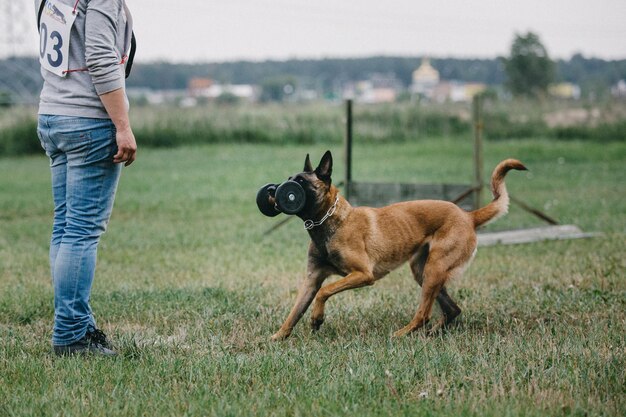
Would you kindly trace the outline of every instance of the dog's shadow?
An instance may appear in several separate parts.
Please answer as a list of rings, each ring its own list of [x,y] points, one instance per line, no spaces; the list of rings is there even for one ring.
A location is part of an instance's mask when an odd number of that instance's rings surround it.
[[[366,307],[340,308],[328,314],[324,323],[319,330],[309,330],[311,336],[317,339],[348,339],[356,337],[363,338],[394,338],[393,333],[404,326],[411,318],[411,313],[405,309],[379,305],[370,305]],[[435,339],[469,336],[473,338],[481,338],[494,335],[505,336],[511,335],[521,326],[526,328],[535,326],[523,322],[531,321],[535,324],[535,320],[518,318],[517,322],[513,316],[492,315],[477,311],[466,311],[450,323],[444,326],[439,326],[439,321],[442,317],[441,312],[436,310],[428,324],[404,337],[412,338]]]

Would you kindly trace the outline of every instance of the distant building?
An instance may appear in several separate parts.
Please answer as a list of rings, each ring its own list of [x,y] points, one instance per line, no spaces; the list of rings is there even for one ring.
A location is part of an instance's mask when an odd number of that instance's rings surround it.
[[[145,104],[156,105],[161,105],[174,103],[186,96],[186,90],[153,90],[145,88],[135,88],[131,87],[126,89],[126,91],[128,98],[136,102],[144,102]]]
[[[188,83],[188,93],[189,97],[197,99],[200,98],[215,99],[223,95],[231,95],[244,100],[255,101],[258,97],[258,89],[256,86],[245,84],[219,84],[208,78],[191,78]]]
[[[469,83],[458,81],[443,81],[436,85],[431,95],[430,99],[435,102],[439,103],[452,102],[468,102],[472,100],[475,95],[481,93],[486,90],[487,85],[483,83]]]
[[[611,87],[611,95],[616,98],[626,98],[626,81],[622,79],[618,81],[615,85]]]
[[[475,95],[483,93],[487,90],[487,85],[484,83],[472,82],[464,83],[464,93],[465,101],[471,101]]]
[[[208,89],[214,84],[213,80],[206,78],[191,78],[188,82],[188,92],[189,96],[194,97],[199,97],[203,96],[204,92]]]
[[[313,101],[319,99],[320,95],[317,90],[310,88],[302,88],[298,87],[295,91],[293,95],[293,100],[298,102],[309,101]]]
[[[435,89],[440,81],[439,73],[430,63],[430,58],[423,58],[420,66],[412,73],[412,83],[410,87],[410,92],[412,97],[424,97],[428,99],[432,99]]]
[[[569,99],[578,100],[581,95],[581,91],[579,86],[575,84],[567,82],[563,82],[556,84],[551,84],[548,88],[548,93],[553,97],[561,99]]]
[[[466,102],[471,101],[473,96],[486,90],[487,85],[483,83],[455,81],[456,80],[444,81],[440,80],[439,72],[431,65],[429,58],[424,58],[420,66],[412,73],[412,83],[410,87],[410,92],[412,99],[424,99],[438,103],[453,102]]]
[[[343,90],[343,98],[352,98],[361,103],[373,104],[378,103],[391,103],[396,101],[398,94],[402,89],[402,83],[392,74],[372,74],[367,80],[363,80],[348,84]]]
[[[256,100],[257,96],[257,90],[254,85],[242,84],[237,85],[231,84],[227,84],[223,85],[215,84],[205,90],[203,96],[211,99],[215,99],[223,95],[229,94],[242,99],[252,101]]]

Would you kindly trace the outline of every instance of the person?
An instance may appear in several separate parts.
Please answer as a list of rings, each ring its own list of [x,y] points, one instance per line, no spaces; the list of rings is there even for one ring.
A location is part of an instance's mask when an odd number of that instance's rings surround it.
[[[108,224],[122,167],[130,165],[135,160],[137,147],[128,116],[128,102],[125,92],[125,75],[130,70],[128,56],[134,56],[134,35],[132,31],[132,18],[123,0],[35,0],[40,38],[39,58],[44,81],[39,104],[37,133],[42,146],[50,161],[54,214],[49,256],[54,292],[54,323],[52,339],[53,351],[56,355],[92,353],[107,356],[116,356],[107,337],[97,326],[90,304],[90,297],[95,270],[98,243]]]

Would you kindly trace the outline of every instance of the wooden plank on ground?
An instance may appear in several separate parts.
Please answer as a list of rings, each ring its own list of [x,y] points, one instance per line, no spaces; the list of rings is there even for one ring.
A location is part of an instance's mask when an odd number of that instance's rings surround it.
[[[585,233],[575,225],[557,225],[555,226],[550,226],[526,229],[513,230],[487,233],[478,233],[478,246],[490,246],[500,244],[514,244],[527,243],[548,240],[554,240],[573,239],[593,237],[603,235],[600,233]]]

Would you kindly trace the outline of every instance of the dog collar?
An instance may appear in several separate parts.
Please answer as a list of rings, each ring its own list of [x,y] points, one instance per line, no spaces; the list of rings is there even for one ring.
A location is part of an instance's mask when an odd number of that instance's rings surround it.
[[[304,224],[304,228],[305,230],[309,230],[313,228],[314,227],[319,226],[325,222],[325,220],[334,214],[338,202],[339,196],[337,196],[335,201],[334,203],[329,209],[322,219],[318,221],[317,222],[309,219],[310,220],[305,220]]]

